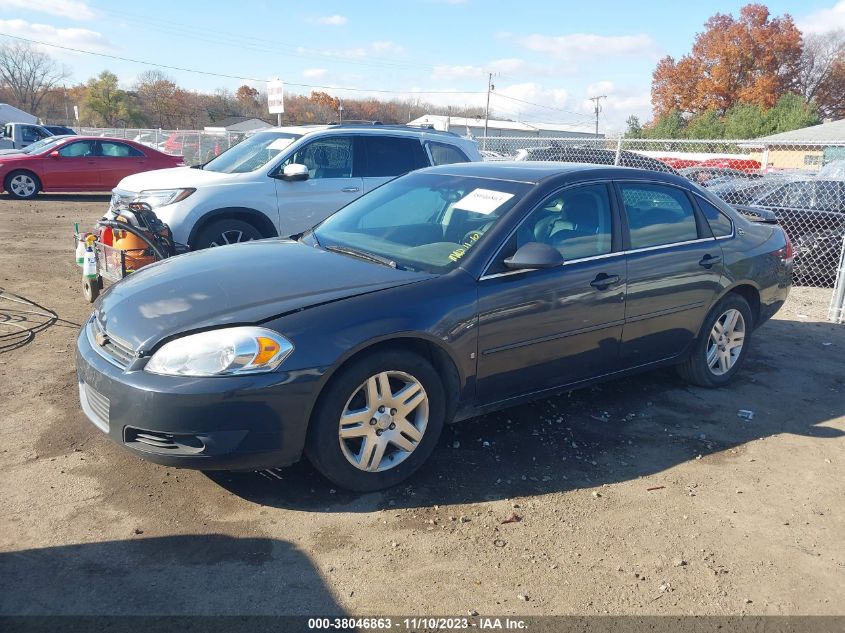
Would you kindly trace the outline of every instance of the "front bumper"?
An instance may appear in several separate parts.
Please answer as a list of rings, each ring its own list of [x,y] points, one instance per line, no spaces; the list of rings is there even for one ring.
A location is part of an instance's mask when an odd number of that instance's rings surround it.
[[[323,369],[225,377],[179,377],[150,374],[140,369],[124,369],[107,359],[94,348],[88,333],[89,321],[82,329],[77,339],[77,374],[82,408],[89,420],[111,439],[144,459],[169,466],[206,470],[247,470],[285,466],[298,461],[301,457],[311,410],[316,400]]]

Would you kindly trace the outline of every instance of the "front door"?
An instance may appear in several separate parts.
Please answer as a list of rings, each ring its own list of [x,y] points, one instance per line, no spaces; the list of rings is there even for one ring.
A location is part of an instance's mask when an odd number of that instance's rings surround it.
[[[339,209],[363,194],[363,178],[353,175],[354,140],[352,136],[332,136],[320,138],[304,146],[279,166],[280,172],[288,164],[302,164],[309,168],[309,178],[304,181],[287,181],[275,178],[275,185],[279,211],[279,235],[285,236],[299,233],[312,227]]]
[[[56,157],[52,151],[43,161],[44,188],[48,190],[59,191],[96,191],[100,189],[102,181],[97,162],[97,140],[81,140],[62,145],[57,151]]]
[[[619,182],[617,186],[623,203],[629,237],[629,247],[627,259],[628,281],[625,320],[621,349],[621,363],[623,367],[633,367],[679,355],[688,347],[719,291],[723,267],[721,245],[713,236],[704,218],[698,217],[686,191],[669,185],[645,182]]]
[[[625,254],[621,252],[621,237],[608,186],[604,184],[589,184],[563,189],[547,199],[526,218],[488,271],[479,281],[478,397],[480,405],[572,383],[614,371],[617,367],[620,336],[624,319],[626,278]],[[501,262],[527,242],[542,242],[556,247],[564,256],[564,265],[551,269],[509,272]]]

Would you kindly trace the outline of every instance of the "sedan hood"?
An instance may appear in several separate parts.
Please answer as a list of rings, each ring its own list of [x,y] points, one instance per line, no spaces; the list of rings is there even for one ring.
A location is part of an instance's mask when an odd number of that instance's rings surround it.
[[[186,167],[176,167],[164,169],[154,170],[131,175],[121,180],[116,189],[134,192],[152,189],[163,189],[197,187],[232,182],[235,178],[230,174]]]
[[[189,253],[145,267],[114,286],[102,296],[94,314],[106,332],[130,345],[133,349],[148,351],[163,339],[186,332],[231,324],[255,324],[282,314],[349,297],[426,279],[433,275],[404,271],[315,248],[291,240],[271,239]]]

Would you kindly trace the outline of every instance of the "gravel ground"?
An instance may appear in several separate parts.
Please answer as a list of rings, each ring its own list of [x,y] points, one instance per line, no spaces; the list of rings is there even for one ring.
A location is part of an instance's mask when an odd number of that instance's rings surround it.
[[[733,387],[713,391],[689,387],[667,369],[552,398],[448,427],[430,464],[405,486],[382,493],[354,495],[334,490],[305,463],[283,470],[240,474],[181,471],[146,463],[107,441],[79,411],[73,362],[74,334],[91,309],[81,296],[79,270],[73,263],[69,236],[73,220],[89,225],[105,208],[107,196],[49,196],[23,203],[0,198],[0,286],[55,310],[61,319],[20,348],[0,354],[0,579],[0,614],[470,614],[845,614],[845,328],[824,323],[830,290],[796,289],[780,314],[756,333],[749,361]],[[0,300],[0,323],[33,317]],[[753,410],[753,420],[739,419],[739,409]]]

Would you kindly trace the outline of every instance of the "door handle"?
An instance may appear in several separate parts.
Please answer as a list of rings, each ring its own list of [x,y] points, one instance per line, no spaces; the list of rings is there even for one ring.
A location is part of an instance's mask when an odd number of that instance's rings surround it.
[[[621,278],[617,275],[608,275],[605,273],[599,273],[596,277],[590,284],[593,287],[599,290],[606,290],[611,286],[619,283]]]
[[[705,254],[699,262],[699,265],[709,269],[715,264],[721,262],[721,256],[713,256],[709,254]]]
[[[353,193],[357,192],[361,189],[360,188],[356,186],[348,186],[350,187],[345,187],[341,189],[342,192],[349,193]]]

